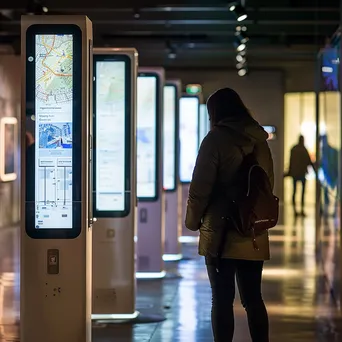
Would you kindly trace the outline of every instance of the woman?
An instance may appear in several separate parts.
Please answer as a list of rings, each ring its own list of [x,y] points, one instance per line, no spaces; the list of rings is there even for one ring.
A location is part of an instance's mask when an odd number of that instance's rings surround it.
[[[254,153],[259,163],[267,173],[273,188],[274,181],[272,156],[267,141],[268,135],[263,129],[251,116],[248,110],[237,93],[233,89],[225,88],[217,91],[208,99],[207,105],[211,126],[211,130],[202,142],[197,159],[190,188],[185,223],[188,229],[195,231],[200,229],[199,254],[205,257],[213,297],[212,308],[212,325],[215,342],[228,342],[233,340],[234,330],[234,321],[233,304],[235,296],[235,276],[237,281],[242,303],[247,313],[250,332],[253,342],[269,342],[269,328],[267,312],[262,298],[261,289],[262,272],[264,261],[270,259],[268,232],[257,237],[258,251],[254,248],[250,238],[240,236],[236,231],[225,226],[221,217],[226,214],[227,197],[232,199],[237,190],[236,180],[239,168],[245,155]],[[224,246],[218,273],[216,257],[221,244]],[[222,233],[228,228],[227,233]]]

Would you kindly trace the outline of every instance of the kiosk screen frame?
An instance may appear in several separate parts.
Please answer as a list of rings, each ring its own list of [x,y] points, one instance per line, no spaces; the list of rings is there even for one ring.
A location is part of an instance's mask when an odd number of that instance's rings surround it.
[[[194,167],[197,158],[199,147],[199,133],[200,126],[199,128],[200,112],[200,98],[195,95],[189,95],[185,94],[180,98],[179,113],[179,138],[180,142],[179,155],[179,176],[181,184],[188,184],[191,182],[193,170],[192,170],[190,175],[186,176],[182,174],[182,157],[183,153],[182,144],[182,135],[183,137],[182,128],[182,123],[185,122],[191,122],[191,123],[195,122],[196,126],[197,135],[196,136],[196,152],[193,151],[194,155],[193,165]],[[181,101],[186,99],[197,99],[197,115],[192,115],[189,118],[189,113],[182,113]],[[186,148],[189,148],[185,143]],[[188,117],[184,117],[185,114]]]
[[[168,192],[172,192],[176,191],[177,187],[178,173],[178,166],[179,144],[179,137],[178,133],[179,129],[179,93],[177,85],[172,83],[166,83],[164,87],[164,99],[163,104],[164,102],[163,135],[163,149],[164,147],[163,156],[163,187],[164,191]],[[165,88],[172,88],[174,96],[174,112],[173,116],[174,124],[174,136],[171,142],[174,146],[173,165],[173,174],[172,179],[173,185],[169,187],[166,186],[165,181],[165,175],[166,167],[165,158],[172,157],[165,154],[165,146],[167,139],[165,139],[166,120],[165,119]]]
[[[40,138],[40,134],[36,135],[37,143],[26,147],[26,174],[25,191],[26,195],[25,206],[25,227],[27,235],[36,239],[70,239],[78,237],[82,230],[82,129],[83,125],[82,114],[82,84],[84,80],[82,74],[82,31],[77,25],[69,24],[36,24],[29,27],[26,32],[26,116],[35,117],[35,132],[39,133],[41,128],[45,138],[47,134],[52,139],[58,132],[62,135],[56,138],[56,144],[62,148],[52,150],[50,146],[51,139],[44,145]],[[70,36],[68,49],[72,54],[72,62],[64,67],[60,72],[69,72],[71,77],[71,89],[65,96],[71,103],[71,122],[58,124],[58,110],[63,110],[64,116],[68,100],[62,104],[57,102],[57,95],[51,97],[51,104],[47,103],[43,106],[38,102],[42,99],[36,95],[36,64],[36,59],[42,57],[46,59],[48,55],[41,56],[44,52],[38,53],[38,39],[48,39],[53,36],[52,43],[62,36]],[[45,219],[55,222],[58,212],[50,208],[50,213],[43,212],[49,207],[58,206],[58,181],[59,169],[51,170],[53,183],[55,187],[55,200],[39,206],[36,201],[36,195],[40,188],[37,182],[37,170],[41,170],[40,161],[40,152],[50,158],[55,167],[59,161],[63,164],[63,156],[68,153],[62,150],[69,149],[69,156],[64,159],[64,175],[60,180],[64,187],[64,197],[68,191],[71,196],[69,209],[64,203],[59,205],[65,210],[61,215],[65,221],[71,216],[69,227],[65,224],[51,226],[51,223],[44,227]],[[47,125],[51,125],[51,129],[47,126],[40,124],[41,116],[47,120]],[[60,57],[71,58],[66,56],[63,48]],[[41,77],[45,77],[46,72],[43,67]],[[70,87],[66,80],[60,84]],[[43,177],[45,185],[47,177]],[[43,167],[45,174],[47,167]],[[57,161],[58,156],[62,158]],[[68,183],[69,188],[65,189]],[[58,127],[63,124],[63,128]],[[37,160],[33,164],[32,160]]]
[[[93,202],[93,208],[94,216],[100,218],[113,217],[125,217],[129,215],[131,211],[131,170],[132,166],[131,157],[131,103],[132,90],[131,77],[131,58],[127,55],[122,54],[112,55],[101,55],[93,54],[93,70],[94,74],[93,91],[93,111],[94,115],[93,124]],[[97,154],[98,140],[97,132],[98,124],[98,99],[97,92],[99,77],[97,74],[97,69],[98,63],[123,63],[124,70],[124,108],[123,115],[124,121],[123,144],[124,144],[123,187],[121,195],[123,198],[123,209],[107,210],[102,210],[98,208],[97,177],[98,172],[97,168],[98,152]],[[113,170],[115,170],[115,166],[113,166]],[[113,132],[114,134],[118,132]]]
[[[158,201],[159,197],[160,180],[159,171],[160,159],[162,146],[160,146],[159,139],[161,132],[159,132],[160,124],[160,88],[161,80],[159,74],[155,72],[138,72],[138,85],[139,83],[139,78],[147,77],[155,79],[155,114],[155,131],[153,135],[154,141],[154,155],[155,159],[154,172],[154,194],[150,196],[139,196],[139,181],[138,183],[139,165],[137,160],[137,197],[139,201],[144,202],[154,202]],[[138,100],[139,96],[139,86],[137,86],[137,133],[139,129],[138,125],[139,121],[139,104]],[[138,132],[137,135],[137,157],[139,150],[139,145]]]

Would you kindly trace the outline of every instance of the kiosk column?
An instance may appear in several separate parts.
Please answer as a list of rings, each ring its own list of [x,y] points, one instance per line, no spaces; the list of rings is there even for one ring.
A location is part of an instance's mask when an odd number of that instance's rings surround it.
[[[90,189],[91,135],[92,129],[90,112],[92,95],[91,83],[92,75],[92,24],[85,16],[28,16],[22,18],[22,112],[34,119],[34,131],[30,132],[35,138],[35,144],[26,147],[26,116],[22,115],[21,125],[22,141],[21,176],[21,268],[20,272],[21,292],[20,319],[21,342],[57,342],[64,341],[91,342],[91,231],[92,219]]]
[[[164,87],[164,106],[163,129],[163,161],[163,188],[165,192],[165,253],[163,257],[164,261],[176,261],[182,259],[181,246],[179,239],[182,233],[181,210],[181,188],[179,182],[179,175],[178,171],[179,161],[179,100],[181,92],[181,82],[178,80],[169,80]]]
[[[164,69],[160,68],[139,68],[137,95],[137,184],[138,206],[138,240],[137,244],[138,260],[138,278],[161,278],[165,276],[164,263],[162,258],[164,249],[165,209],[165,201],[164,194],[162,190],[163,166],[162,152],[163,104]]]
[[[136,281],[135,270],[135,260],[136,256],[134,237],[136,230],[136,98],[138,54],[135,49],[102,48],[104,49],[94,49],[94,170],[94,188],[93,197],[95,222],[93,232],[93,319],[116,319],[123,318],[128,319],[137,317],[135,310]]]
[[[198,237],[198,232],[192,232],[184,226],[189,187],[192,177],[192,175],[197,157],[199,146],[199,114],[200,98],[196,95],[184,95],[180,98],[179,123],[180,155],[179,170],[180,181],[182,185],[182,212],[183,228],[181,240],[183,243],[197,241]]]

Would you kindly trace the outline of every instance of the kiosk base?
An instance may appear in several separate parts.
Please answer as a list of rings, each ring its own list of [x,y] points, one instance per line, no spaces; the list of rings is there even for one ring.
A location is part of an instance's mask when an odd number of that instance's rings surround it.
[[[124,315],[111,315],[116,317],[108,317],[93,319],[93,328],[99,327],[103,328],[109,325],[116,324],[144,324],[157,323],[162,322],[166,320],[166,318],[164,315],[154,314],[148,314],[150,315],[142,314],[136,311],[134,318],[123,317],[126,316]],[[110,315],[95,315],[98,316],[112,316]]]

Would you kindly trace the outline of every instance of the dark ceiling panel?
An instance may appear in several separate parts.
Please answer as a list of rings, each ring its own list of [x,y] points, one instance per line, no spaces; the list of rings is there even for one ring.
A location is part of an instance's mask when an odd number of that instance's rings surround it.
[[[49,10],[49,14],[86,14],[93,22],[95,46],[136,46],[140,52],[140,61],[146,64],[161,60],[166,65],[189,66],[194,65],[205,67],[214,65],[234,66],[236,52],[233,44],[237,24],[236,17],[228,9],[228,1],[214,0],[167,0],[154,1],[150,0],[128,0],[124,1],[102,0],[46,0],[44,4]],[[315,60],[316,54],[327,38],[332,35],[339,25],[339,0],[246,0],[246,7],[249,17],[244,23],[248,28],[247,33],[250,38],[248,45],[248,58],[251,64],[260,65],[263,60],[266,66],[270,60],[281,62],[288,61],[311,62]],[[28,0],[3,0],[0,6],[0,44],[11,44],[16,47],[20,38],[20,18],[25,11]],[[170,48],[175,49],[177,56],[176,60],[168,59]]]

